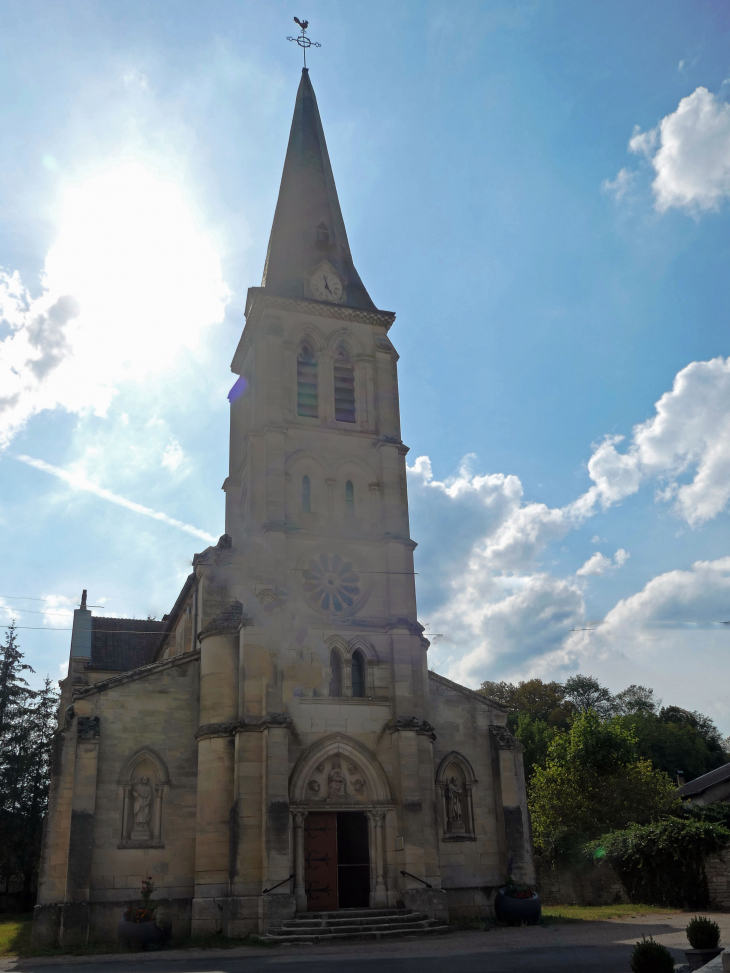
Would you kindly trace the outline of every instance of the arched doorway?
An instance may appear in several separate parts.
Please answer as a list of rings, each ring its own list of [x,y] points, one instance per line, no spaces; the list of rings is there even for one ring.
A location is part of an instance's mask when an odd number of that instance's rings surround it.
[[[299,760],[290,778],[290,797],[294,826],[294,857],[293,866],[297,911],[329,911],[341,908],[375,908],[387,905],[383,835],[385,816],[393,804],[390,786],[383,769],[373,754],[360,743],[342,734],[333,734],[309,748]]]

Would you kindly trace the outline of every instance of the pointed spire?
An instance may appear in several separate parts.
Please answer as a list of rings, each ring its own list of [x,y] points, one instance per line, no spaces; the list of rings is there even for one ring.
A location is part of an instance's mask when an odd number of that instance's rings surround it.
[[[344,288],[343,305],[371,310],[375,308],[353,264],[317,104],[308,69],[304,67],[298,90],[278,200],[268,248],[262,284],[266,292],[288,297],[317,299],[308,286],[313,273],[327,261],[339,276]]]

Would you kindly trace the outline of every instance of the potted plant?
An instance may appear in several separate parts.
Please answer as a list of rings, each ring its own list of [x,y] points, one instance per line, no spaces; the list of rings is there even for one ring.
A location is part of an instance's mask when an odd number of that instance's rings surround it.
[[[719,945],[720,935],[720,929],[717,923],[705,916],[696,916],[691,919],[686,928],[687,938],[692,948],[684,952],[691,970],[698,970],[723,951]]]
[[[502,888],[498,889],[494,904],[495,915],[498,920],[513,925],[523,924],[536,925],[541,916],[541,905],[538,893],[533,887],[516,884],[510,876]]]
[[[130,905],[124,912],[123,916],[118,925],[118,936],[121,943],[130,947],[145,950],[150,946],[160,946],[168,940],[172,931],[169,922],[163,923],[158,921],[157,906],[150,904],[150,899],[156,889],[151,876],[143,880],[141,895],[144,904],[141,908]]]
[[[654,941],[652,937],[643,937],[641,941],[636,943],[631,956],[630,967],[633,973],[674,973],[674,958],[668,949],[661,944]]]

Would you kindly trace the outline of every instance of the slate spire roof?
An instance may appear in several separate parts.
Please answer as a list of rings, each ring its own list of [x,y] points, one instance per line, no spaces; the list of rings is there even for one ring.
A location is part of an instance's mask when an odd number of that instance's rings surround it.
[[[262,283],[265,292],[285,297],[314,299],[307,285],[310,275],[327,260],[343,281],[346,296],[343,302],[345,306],[376,310],[353,264],[316,99],[307,68],[304,68],[297,94],[289,141],[267,254]]]

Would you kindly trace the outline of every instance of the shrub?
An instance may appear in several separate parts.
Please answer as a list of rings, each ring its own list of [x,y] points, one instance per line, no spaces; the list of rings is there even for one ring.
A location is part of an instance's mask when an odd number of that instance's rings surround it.
[[[643,937],[641,941],[636,943],[631,956],[630,966],[633,973],[674,973],[674,959],[668,949],[662,945],[654,941],[652,937],[647,938]]]
[[[672,817],[650,825],[633,825],[624,830],[610,833],[588,847],[596,859],[604,858],[617,871],[626,892],[632,902],[664,905],[680,908],[706,908],[710,900],[704,864],[707,856],[720,851],[730,840],[730,831],[721,825],[704,821]]]
[[[705,949],[714,949],[718,947],[720,939],[720,929],[717,923],[705,916],[696,916],[691,919],[686,928],[686,935],[692,949],[704,950]]]

